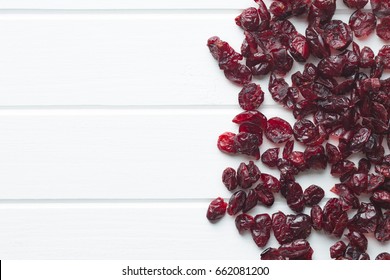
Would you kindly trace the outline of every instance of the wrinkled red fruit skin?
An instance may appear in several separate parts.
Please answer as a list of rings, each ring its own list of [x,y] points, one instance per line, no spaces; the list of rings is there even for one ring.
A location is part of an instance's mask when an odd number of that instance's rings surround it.
[[[218,197],[211,202],[208,208],[206,216],[209,221],[216,221],[220,219],[225,215],[227,207],[227,203],[223,200],[223,198]]]
[[[378,255],[375,260],[390,260],[390,254],[386,252],[385,252],[378,254]]]
[[[293,260],[296,259],[304,259],[306,255],[310,250],[311,249],[310,245],[308,241],[303,239],[297,239],[299,240],[292,241],[292,242],[281,245],[278,249],[281,256],[287,259]],[[311,255],[310,258],[311,260]]]
[[[279,148],[271,148],[267,150],[261,155],[261,161],[266,165],[269,167],[274,167],[278,164],[277,163],[279,152]]]
[[[272,229],[274,233],[275,237],[280,244],[284,244],[292,241],[298,239],[306,239],[311,233],[311,219],[307,214],[288,215],[286,216],[283,212],[279,211],[272,215]]]
[[[254,225],[254,220],[252,216],[245,213],[244,213],[237,215],[235,219],[235,223],[237,230],[241,233],[242,233],[251,229]]]
[[[325,194],[324,190],[320,187],[316,185],[310,185],[309,187],[305,189],[304,193],[304,197],[305,205],[308,206],[313,206],[320,203],[323,198]]]
[[[378,225],[375,231],[375,237],[378,241],[382,242],[386,242],[390,240],[390,211],[387,211],[379,220]]]
[[[310,213],[313,230],[314,229],[318,231],[322,229],[323,217],[323,212],[320,206],[318,205],[313,205]]]
[[[249,84],[244,85],[243,89],[239,92],[238,97],[239,104],[242,109],[248,111],[255,110],[263,103],[264,99],[264,92],[262,91],[260,86],[253,83],[249,83]]]
[[[259,214],[254,217],[254,224],[252,228],[251,229],[251,234],[254,241],[258,247],[263,247],[267,244],[270,237],[271,230],[272,226],[272,222],[271,217],[267,214]]]
[[[385,209],[390,209],[390,192],[385,190],[378,190],[374,192],[370,199],[370,200],[373,204]]]
[[[278,179],[271,175],[270,174],[262,173],[260,176],[259,184],[258,186],[265,189],[269,190],[272,192],[279,192],[281,187]]]
[[[243,212],[247,212],[254,208],[257,204],[258,200],[256,191],[254,189],[250,189],[247,194],[246,200],[245,202],[242,210]]]
[[[237,186],[237,181],[236,172],[233,168],[229,167],[223,171],[222,177],[222,181],[223,183],[229,191],[230,191],[234,190]]]
[[[375,231],[378,223],[379,215],[378,211],[372,203],[366,203],[362,202],[357,212],[348,223],[348,228],[349,230],[358,231],[364,233],[371,233]]]
[[[364,8],[364,7],[368,2],[368,0],[343,0],[343,1],[347,7],[355,9],[360,9]]]
[[[339,20],[333,20],[331,21],[325,25],[324,32],[324,38],[327,44],[332,48],[338,50],[343,50],[347,48],[352,42],[353,36],[352,38],[352,33],[351,29],[348,25],[343,22]]]
[[[361,233],[356,231],[350,231],[349,233],[345,235],[349,240],[350,241],[350,245],[354,247],[363,252],[364,252],[367,250],[368,242],[367,238]]]
[[[347,213],[342,210],[340,199],[334,198],[329,199],[324,207],[323,214],[323,218],[322,227],[326,233],[339,237],[341,237],[347,225],[348,221],[348,217]]]
[[[287,191],[287,195],[286,197],[287,203],[291,210],[295,211],[296,212],[302,212],[304,208],[304,204],[305,202],[303,196],[303,192],[302,187],[297,183],[293,183]]]
[[[249,161],[249,163],[247,164],[243,163],[245,162],[240,163],[240,164],[237,170],[237,181],[239,186],[244,189],[250,188],[260,177],[261,172],[260,172],[259,168],[255,165],[253,161]]]
[[[226,133],[221,134],[218,139],[217,146],[220,151],[230,154],[234,154],[237,153],[237,148],[234,142],[234,138],[236,135],[235,133],[229,132],[224,132]]]
[[[243,209],[246,199],[246,194],[244,191],[240,190],[239,190],[232,195],[229,201],[227,209],[227,213],[232,216],[233,215],[237,214],[239,212]]]
[[[269,207],[273,205],[275,200],[273,193],[270,190],[260,186],[258,186],[255,188],[257,195],[258,201],[264,205]]]
[[[330,247],[330,256],[332,259],[336,259],[340,257],[344,256],[345,251],[346,251],[347,246],[343,241],[339,241]]]
[[[369,35],[375,30],[376,26],[376,19],[375,15],[371,12],[365,12],[361,10],[357,10],[356,12],[352,14],[349,21],[349,25],[354,33],[355,36],[359,38],[361,37],[365,37]]]
[[[390,1],[388,0],[370,0],[373,11],[377,17],[381,18],[381,17],[390,15]]]
[[[289,123],[286,121],[278,117],[274,117],[269,119],[268,120],[267,127],[265,133],[265,137],[266,135],[267,139],[274,143],[282,143],[288,141],[292,136],[292,129]]]
[[[386,17],[381,19],[380,23],[377,25],[376,32],[378,36],[379,37],[384,40],[389,41],[390,39],[390,16],[388,16]]]

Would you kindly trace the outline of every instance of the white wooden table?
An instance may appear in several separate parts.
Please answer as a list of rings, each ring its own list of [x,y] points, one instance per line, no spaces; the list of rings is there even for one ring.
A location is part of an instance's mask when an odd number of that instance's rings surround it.
[[[208,52],[206,41],[211,35],[218,35],[238,50],[244,36],[234,22],[241,9],[255,5],[251,0],[206,0],[196,1],[168,0],[164,1],[108,0],[49,1],[45,0],[1,0],[0,8],[0,259],[258,259],[261,251],[253,242],[249,234],[240,236],[234,225],[234,219],[227,216],[213,226],[204,217],[210,200],[218,196],[229,198],[229,193],[223,186],[219,177],[226,166],[237,167],[244,157],[230,157],[219,152],[216,147],[216,139],[223,131],[238,131],[231,119],[241,111],[237,104],[237,93],[241,89],[227,81]],[[329,190],[337,180],[329,177],[328,171],[297,177],[303,188],[315,182],[327,190],[327,197],[332,196]],[[309,239],[315,250],[315,259],[328,259],[328,247],[337,240],[314,232]],[[278,116],[293,121],[291,114],[274,103],[268,93],[260,110],[269,117]],[[291,213],[280,196],[271,210],[259,205],[252,213],[284,211]],[[368,248],[372,257],[390,248],[371,240]],[[370,45],[376,53],[381,44],[375,35],[362,44]],[[341,7],[336,17],[347,20],[349,11]],[[261,170],[275,175],[279,173],[260,164]],[[256,80],[267,90],[267,79]],[[304,24],[297,23],[299,32],[304,32]],[[273,238],[268,245],[278,246]],[[265,141],[262,152],[270,145]]]

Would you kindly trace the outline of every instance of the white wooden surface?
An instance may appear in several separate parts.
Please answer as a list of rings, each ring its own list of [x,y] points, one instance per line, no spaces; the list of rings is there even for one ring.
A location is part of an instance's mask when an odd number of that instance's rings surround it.
[[[0,6],[0,168],[0,259],[258,259],[261,251],[254,244],[249,235],[239,236],[231,216],[212,226],[204,217],[209,200],[217,196],[229,197],[220,180],[220,174],[226,166],[236,167],[246,158],[225,156],[218,151],[215,144],[219,133],[238,130],[231,120],[240,110],[236,101],[239,88],[226,80],[205,46],[208,36],[218,35],[238,49],[243,37],[233,20],[241,9],[253,5],[251,1],[176,1],[89,1],[2,0]],[[314,233],[309,239],[314,246],[316,259],[328,259],[328,247],[336,240]],[[328,190],[336,181],[325,172],[298,177],[304,188],[316,181]],[[291,113],[279,108],[268,95],[261,111],[268,116],[281,116],[292,121]],[[290,212],[278,196],[277,203],[270,210],[259,206],[251,213],[283,211]],[[390,248],[371,240],[369,250],[373,256]],[[361,44],[370,45],[376,52],[382,43],[374,35]],[[336,17],[346,20],[348,16],[341,7]],[[268,84],[265,80],[257,80],[265,90]],[[262,172],[277,173],[260,165]],[[304,24],[297,22],[298,29],[303,32]],[[273,238],[269,246],[277,246]],[[270,145],[265,141],[263,151]]]

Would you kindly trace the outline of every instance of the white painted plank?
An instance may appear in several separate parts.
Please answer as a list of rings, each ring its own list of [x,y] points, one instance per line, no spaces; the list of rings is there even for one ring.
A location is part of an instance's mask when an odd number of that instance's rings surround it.
[[[190,13],[186,12],[162,14],[156,13],[60,13],[22,13],[0,14],[0,33],[2,40],[0,47],[0,106],[37,105],[226,105],[237,104],[237,94],[241,88],[227,81],[206,47],[206,40],[213,35],[218,35],[224,40],[230,42],[235,49],[239,50],[243,37],[242,32],[234,23],[235,12],[217,14],[213,13]],[[368,40],[362,41],[362,45],[371,45],[375,52],[384,44],[373,34]],[[267,92],[268,78],[254,79]],[[298,30],[303,33],[305,25],[302,21],[297,23]],[[297,63],[291,73],[303,67]],[[264,104],[273,104],[272,98],[267,98]],[[348,15],[338,15],[338,17],[348,21]]]
[[[59,110],[0,110],[0,132],[0,198],[5,199],[159,199],[184,198],[206,198],[229,194],[222,185],[220,176],[225,167],[230,166],[237,168],[240,162],[249,160],[245,156],[232,157],[222,153],[216,147],[217,136],[226,131],[237,132],[238,126],[230,121],[241,110],[212,108],[208,109],[131,109],[115,110],[111,109]],[[337,181],[329,176],[329,172],[316,172],[302,176],[301,184],[305,187],[309,186],[314,178],[324,178],[323,187],[330,188]],[[278,116],[288,120],[291,116],[288,111],[266,106],[262,111],[269,117]],[[270,170],[261,165],[263,171],[278,175],[277,170]],[[261,148],[262,152],[270,146],[266,138]],[[296,149],[302,149],[298,144]]]
[[[159,203],[135,204],[130,203],[86,204],[81,203],[69,204],[0,204],[0,220],[2,227],[0,234],[0,258],[5,259],[253,259],[258,259],[262,250],[255,245],[249,234],[240,235],[237,231],[232,217],[226,216],[219,222],[215,224],[210,224],[205,217],[207,203]],[[308,239],[315,251],[313,259],[329,259],[329,247],[338,240],[314,231]],[[390,249],[388,244],[381,244],[370,236],[368,251],[373,259],[379,253]],[[289,213],[284,204],[277,204],[269,210],[259,206],[251,214],[270,212],[281,210]],[[274,247],[278,246],[273,236],[267,246]]]

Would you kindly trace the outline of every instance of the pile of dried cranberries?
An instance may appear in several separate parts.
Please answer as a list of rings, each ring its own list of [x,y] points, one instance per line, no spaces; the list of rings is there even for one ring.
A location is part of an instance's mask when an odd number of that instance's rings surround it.
[[[229,167],[223,171],[222,180],[227,189],[233,193],[228,203],[219,197],[210,203],[206,217],[211,221],[217,221],[227,213],[235,218],[235,223],[239,232],[249,231],[256,245],[262,248],[266,246],[272,232],[281,247],[265,249],[261,254],[262,260],[312,259],[313,249],[306,239],[313,229],[345,240],[340,240],[330,247],[330,257],[334,259],[370,260],[367,250],[368,242],[366,234],[373,236],[380,242],[388,242],[390,238],[390,154],[386,154],[385,143],[390,149],[390,78],[382,78],[383,73],[390,68],[390,45],[384,45],[376,56],[369,46],[361,48],[352,38],[366,37],[374,31],[382,40],[390,40],[390,0],[370,0],[372,10],[363,9],[369,0],[343,0],[348,7],[356,10],[350,17],[349,23],[333,19],[336,8],[336,0],[274,0],[269,8],[260,0],[255,0],[257,7],[248,8],[235,18],[235,23],[244,30],[244,38],[240,52],[235,51],[228,43],[215,36],[208,39],[207,46],[228,80],[243,87],[238,94],[238,103],[244,111],[233,118],[233,122],[239,125],[238,133],[226,132],[218,137],[218,149],[229,154],[242,154],[254,159],[246,163],[241,163],[237,169]],[[329,189],[336,197],[328,199],[323,208],[319,206],[326,192],[320,187],[313,184],[304,190],[296,180],[296,176],[303,171],[325,169],[330,164],[331,175],[339,178],[340,182]],[[252,82],[253,77],[264,76],[270,74],[268,90],[275,101],[291,111],[296,121],[293,125],[278,117],[268,118],[258,110],[264,100],[264,93],[260,86]],[[253,216],[247,213],[259,203],[268,207],[273,205],[276,193],[281,193],[290,209],[296,213],[287,215],[280,211],[270,215],[265,213]],[[300,34],[288,19],[293,16],[307,17],[308,25],[305,34]],[[280,178],[261,172],[253,160],[259,160],[268,167],[277,168],[280,172]],[[292,69],[294,61],[304,64],[304,70],[292,74],[290,86],[283,77]],[[261,153],[259,147],[263,141],[263,135],[276,146]],[[305,146],[304,152],[294,150],[295,140]],[[390,260],[390,254],[385,252],[378,255],[375,259]],[[318,59],[317,65],[306,62],[311,56]],[[302,213],[306,206],[311,208],[310,215]],[[358,156],[359,160],[352,161],[351,155]]]

